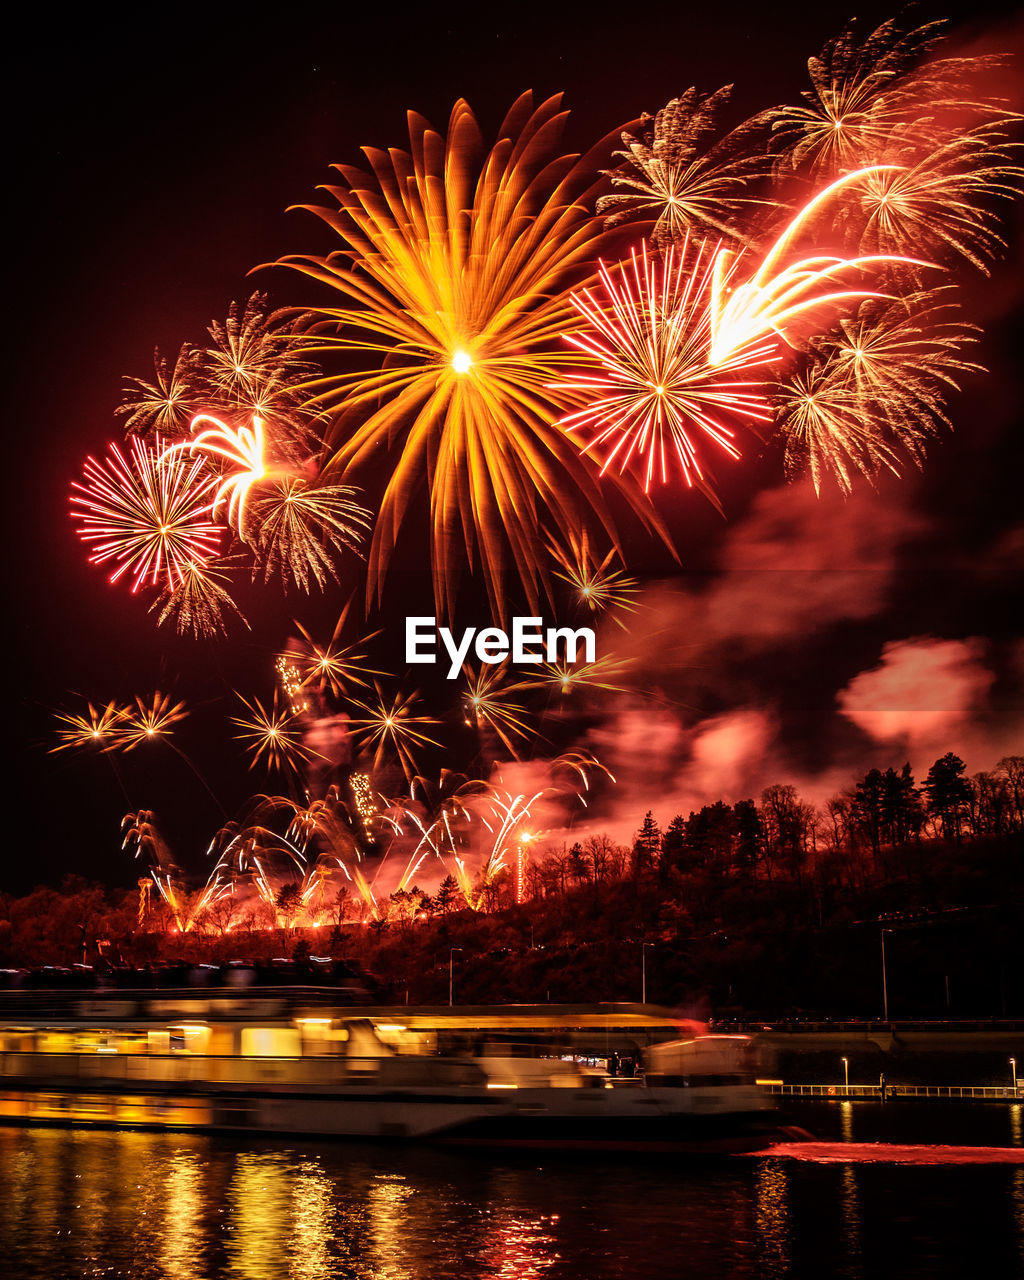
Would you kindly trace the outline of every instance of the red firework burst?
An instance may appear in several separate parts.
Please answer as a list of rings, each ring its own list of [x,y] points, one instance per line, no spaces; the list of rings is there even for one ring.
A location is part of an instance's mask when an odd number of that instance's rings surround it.
[[[600,457],[602,474],[615,464],[622,473],[633,463],[641,466],[645,492],[655,478],[667,483],[673,456],[688,486],[706,485],[698,452],[697,440],[709,441],[733,458],[740,456],[728,419],[749,424],[772,420],[763,380],[754,371],[774,360],[778,344],[774,336],[747,343],[720,364],[710,363],[712,331],[712,277],[717,248],[704,241],[693,247],[688,240],[678,249],[669,249],[661,260],[649,260],[646,245],[612,271],[600,263],[601,294],[586,289],[571,298],[588,327],[563,337],[583,353],[585,367],[557,387],[575,392],[586,404],[559,421],[566,431],[586,438],[581,451]]]
[[[78,522],[77,534],[92,550],[91,563],[115,565],[109,581],[115,582],[127,574],[131,576],[133,593],[144,583],[176,587],[190,567],[208,562],[218,554],[222,529],[212,519],[212,490],[217,482],[203,458],[191,458],[179,451],[166,451],[158,436],[152,446],[135,436],[130,441],[128,458],[115,443],[104,461],[88,457],[84,467],[84,483],[72,483],[71,514]]]

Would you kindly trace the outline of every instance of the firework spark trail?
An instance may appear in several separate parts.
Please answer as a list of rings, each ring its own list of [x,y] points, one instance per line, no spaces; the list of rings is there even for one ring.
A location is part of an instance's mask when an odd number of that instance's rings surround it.
[[[175,586],[192,564],[203,564],[217,556],[222,532],[212,518],[214,478],[207,473],[204,460],[170,456],[157,437],[153,448],[136,436],[129,442],[127,459],[117,445],[111,445],[109,457],[102,463],[89,456],[84,467],[85,483],[72,482],[71,517],[79,522],[78,535],[92,550],[89,562],[101,565],[113,561],[115,566],[109,580],[113,583],[130,574],[134,593],[142,584]]]
[[[353,306],[317,308],[313,353],[366,353],[371,367],[308,382],[316,403],[343,409],[326,438],[338,450],[329,466],[346,472],[379,459],[384,448],[400,442],[401,451],[383,495],[369,555],[368,597],[379,595],[411,497],[424,482],[430,489],[433,580],[438,607],[452,612],[460,562],[452,548],[465,546],[468,564],[479,563],[495,614],[502,617],[504,563],[509,554],[533,608],[544,585],[540,551],[544,513],[556,527],[580,531],[585,510],[618,541],[597,479],[554,423],[571,399],[550,386],[576,359],[555,341],[573,317],[567,291],[589,277],[602,226],[583,206],[592,174],[586,158],[551,157],[551,145],[564,119],[558,96],[536,107],[525,93],[505,118],[497,144],[487,152],[468,104],[456,102],[445,139],[411,114],[411,152],[366,150],[373,176],[346,165],[336,166],[342,182],[327,188],[339,208],[308,207],[339,236],[346,248],[327,257],[295,255],[281,261],[351,299]],[[632,506],[650,528],[660,528],[651,506],[629,487]]]
[[[727,282],[737,263],[736,254],[722,248],[716,256],[711,285],[711,343],[709,362],[718,366],[733,358],[744,346],[773,332],[787,341],[786,329],[796,320],[825,305],[883,296],[874,290],[841,288],[839,278],[851,272],[884,265],[905,264],[922,269],[932,264],[891,254],[872,254],[848,259],[824,255],[811,256],[781,267],[779,263],[796,238],[819,213],[823,205],[852,184],[893,166],[873,165],[841,176],[813,197],[791,220],[765,255],[753,276],[730,291]]]
[[[670,247],[660,263],[649,260],[645,244],[614,276],[602,262],[599,267],[602,297],[588,289],[572,294],[572,303],[589,328],[562,336],[587,357],[587,365],[556,387],[574,391],[588,403],[558,421],[567,432],[587,432],[584,453],[604,453],[601,475],[616,463],[623,473],[635,459],[642,461],[644,491],[649,491],[653,480],[669,481],[669,458],[673,456],[687,485],[707,487],[694,439],[698,434],[734,458],[739,457],[732,430],[721,421],[722,414],[746,421],[768,423],[771,415],[763,390],[764,376],[750,375],[773,360],[777,341],[765,342],[763,332],[736,342],[730,351],[711,363],[713,309],[711,288],[721,257],[705,241],[692,248],[687,240],[679,250]],[[747,378],[727,379],[724,374],[747,374]]]
[[[265,442],[262,419],[257,415],[252,416],[252,426],[233,428],[215,416],[204,413],[196,416],[191,423],[192,437],[169,447],[163,456],[172,456],[179,451],[200,452],[210,458],[219,458],[228,464],[229,469],[218,485],[210,508],[215,514],[226,500],[228,507],[228,521],[234,525],[242,541],[250,541],[245,528],[246,509],[253,488],[276,474],[268,468],[265,456]],[[195,428],[204,423],[213,424],[195,436]]]

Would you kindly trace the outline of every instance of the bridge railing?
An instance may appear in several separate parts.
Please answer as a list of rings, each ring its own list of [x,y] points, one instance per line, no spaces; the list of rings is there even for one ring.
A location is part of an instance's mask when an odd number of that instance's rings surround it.
[[[1005,1101],[1024,1100],[1024,1082],[1019,1082],[1016,1091],[1010,1086],[945,1086],[902,1084],[886,1084],[884,1091],[886,1099],[901,1098],[968,1099]],[[762,1087],[775,1096],[798,1097],[814,1097],[834,1101],[865,1099],[878,1100],[882,1095],[882,1086],[862,1084],[843,1085],[767,1083]]]

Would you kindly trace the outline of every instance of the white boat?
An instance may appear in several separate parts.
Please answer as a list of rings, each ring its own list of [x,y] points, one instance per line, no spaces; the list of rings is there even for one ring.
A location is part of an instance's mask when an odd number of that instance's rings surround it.
[[[468,1009],[332,1008],[326,992],[110,993],[43,1002],[39,993],[6,993],[0,1009],[0,1122],[182,1128],[511,1146],[724,1150],[761,1146],[777,1129],[770,1098],[754,1081],[753,1049],[747,1036],[703,1034],[699,1026],[649,1006],[521,1006]],[[635,1062],[639,1070],[625,1077],[607,1069]],[[19,1019],[10,1020],[14,995],[23,996]]]

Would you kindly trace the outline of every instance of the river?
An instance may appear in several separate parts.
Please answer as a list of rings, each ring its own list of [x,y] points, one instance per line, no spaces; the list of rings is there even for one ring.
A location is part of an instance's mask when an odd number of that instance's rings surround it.
[[[14,1280],[62,1280],[90,1276],[162,1280],[429,1280],[434,1277],[592,1280],[720,1277],[772,1280],[777,1277],[951,1277],[1024,1274],[1024,1175],[1020,1107],[939,1105],[915,1109],[848,1104],[811,1108],[798,1116],[821,1140],[757,1155],[682,1162],[640,1155],[608,1157],[526,1156],[416,1148],[125,1131],[0,1128],[0,1236],[4,1249],[3,1274]]]

